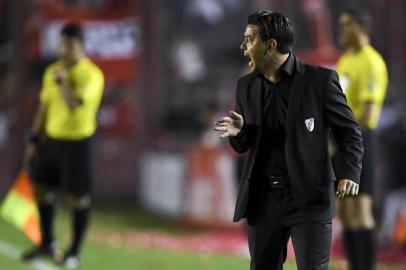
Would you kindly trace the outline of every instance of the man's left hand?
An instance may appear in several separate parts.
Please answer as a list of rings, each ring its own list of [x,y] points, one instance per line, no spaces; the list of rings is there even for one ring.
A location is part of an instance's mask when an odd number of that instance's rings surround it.
[[[359,185],[356,183],[348,179],[341,179],[340,181],[339,179],[338,188],[336,194],[339,198],[343,198],[346,196],[351,195],[353,196],[358,195]]]

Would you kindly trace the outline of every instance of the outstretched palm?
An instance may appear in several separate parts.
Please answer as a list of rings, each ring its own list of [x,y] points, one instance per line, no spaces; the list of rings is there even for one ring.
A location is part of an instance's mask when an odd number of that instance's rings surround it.
[[[214,129],[216,131],[223,132],[220,136],[221,138],[232,137],[236,136],[241,130],[242,126],[243,128],[244,122],[243,117],[239,114],[231,110],[229,116],[225,116],[220,120],[216,122]]]

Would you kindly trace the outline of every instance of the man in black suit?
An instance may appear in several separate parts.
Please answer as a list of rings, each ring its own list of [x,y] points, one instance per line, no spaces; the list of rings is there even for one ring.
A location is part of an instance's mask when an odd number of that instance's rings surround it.
[[[328,269],[332,229],[331,221],[335,214],[334,175],[328,153],[327,140],[330,129],[335,135],[341,155],[341,167],[336,195],[340,197],[357,195],[363,150],[360,130],[341,90],[336,72],[325,68],[305,64],[291,53],[293,41],[293,27],[289,19],[282,14],[270,11],[261,11],[249,15],[241,49],[250,60],[251,73],[239,79],[236,96],[236,111],[232,111],[216,123],[215,130],[222,132],[221,138],[228,137],[233,148],[240,153],[248,151],[245,162],[234,215],[234,222],[247,217],[249,246],[251,258],[251,270],[265,270],[281,269],[286,258],[288,238],[292,238],[298,269]]]

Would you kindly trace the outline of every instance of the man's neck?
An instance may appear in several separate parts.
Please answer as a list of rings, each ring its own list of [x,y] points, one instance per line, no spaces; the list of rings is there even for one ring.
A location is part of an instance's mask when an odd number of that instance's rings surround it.
[[[355,51],[355,52],[370,44],[370,40],[368,36],[367,35],[363,35],[358,38],[357,42],[353,44],[350,48],[351,51]]]
[[[72,67],[82,60],[84,57],[85,59],[85,55],[84,53],[80,53],[78,54],[72,59],[68,59],[63,62],[65,62],[65,66],[69,68]]]
[[[285,62],[288,58],[290,54],[281,54],[277,53],[277,54],[272,55],[269,60],[264,76],[269,80],[274,83],[277,83],[280,79],[280,68]]]

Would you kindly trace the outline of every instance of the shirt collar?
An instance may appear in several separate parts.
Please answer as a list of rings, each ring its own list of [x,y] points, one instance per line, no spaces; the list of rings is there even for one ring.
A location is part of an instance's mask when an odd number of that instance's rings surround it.
[[[292,76],[294,71],[294,68],[295,60],[292,54],[290,53],[287,59],[282,65],[280,69],[290,76]]]
[[[281,64],[280,71],[287,74],[288,76],[292,77],[295,69],[295,57],[294,57],[291,52],[288,57],[282,65]],[[262,74],[258,73],[257,76],[258,76],[263,79],[264,79],[269,82],[271,82]]]

